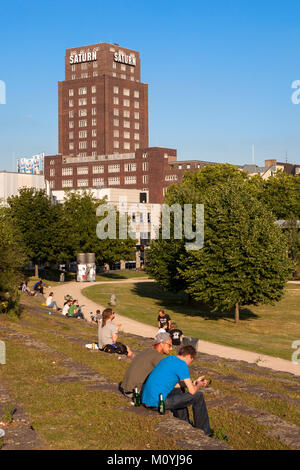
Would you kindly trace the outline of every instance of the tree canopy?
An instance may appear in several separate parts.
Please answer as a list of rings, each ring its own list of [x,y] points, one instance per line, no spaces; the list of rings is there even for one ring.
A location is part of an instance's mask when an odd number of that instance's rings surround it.
[[[22,237],[10,216],[6,208],[0,206],[0,312],[3,311],[10,313],[18,313],[19,309],[18,304],[18,286],[21,280],[23,269],[27,260],[25,252],[25,248]]]
[[[127,260],[132,258],[136,241],[129,238],[120,240],[116,229],[117,238],[101,240],[97,237],[96,228],[100,218],[96,215],[97,206],[107,203],[104,199],[99,201],[93,198],[92,194],[86,191],[82,193],[76,192],[67,192],[64,204],[53,204],[44,191],[26,188],[22,188],[19,195],[9,198],[10,214],[23,237],[29,259],[35,264],[50,264],[65,261],[76,260],[76,253],[89,252],[95,252],[97,264],[110,263],[123,259]],[[117,226],[120,216],[117,212]]]
[[[217,166],[205,169],[183,179],[182,184],[169,188],[165,201],[170,205],[177,204],[204,204],[204,221],[205,239],[203,249],[188,252],[185,248],[186,239],[178,240],[157,240],[152,242],[148,258],[147,270],[165,289],[174,290],[184,289],[193,299],[204,302],[210,306],[213,311],[229,311],[236,307],[238,320],[238,306],[272,302],[281,298],[285,284],[293,269],[293,264],[288,257],[286,239],[275,223],[276,217],[258,197],[257,191],[249,188],[249,180],[240,170],[234,169],[229,165],[224,165],[223,169]]]

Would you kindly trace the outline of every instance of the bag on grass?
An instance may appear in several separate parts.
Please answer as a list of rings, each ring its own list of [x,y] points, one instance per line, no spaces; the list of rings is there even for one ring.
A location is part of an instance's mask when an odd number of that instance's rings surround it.
[[[108,344],[103,347],[102,351],[109,353],[114,353],[122,355],[123,354],[127,355],[127,349],[125,345],[119,342],[114,343],[116,344]]]

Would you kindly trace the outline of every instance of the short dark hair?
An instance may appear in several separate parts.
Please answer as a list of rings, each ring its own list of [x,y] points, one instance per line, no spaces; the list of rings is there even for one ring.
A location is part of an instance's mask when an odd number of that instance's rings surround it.
[[[102,312],[99,310],[100,309],[96,310],[96,314],[100,314]]]
[[[197,354],[196,349],[191,345],[186,345],[184,346],[183,346],[179,349],[178,354],[179,356],[183,356],[184,357],[190,355],[194,360]]]

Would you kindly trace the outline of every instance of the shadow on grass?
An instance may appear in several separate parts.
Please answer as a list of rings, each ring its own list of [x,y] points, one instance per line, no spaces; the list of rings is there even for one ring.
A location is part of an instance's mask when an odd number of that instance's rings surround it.
[[[175,293],[164,291],[157,283],[139,282],[134,285],[132,292],[141,298],[150,298],[155,301],[157,308],[170,309],[176,310],[177,313],[193,317],[201,317],[207,320],[214,320],[216,321],[220,319],[230,321],[234,321],[234,311],[213,312],[209,306],[202,303],[190,300],[188,295],[183,291]],[[254,313],[247,307],[240,307],[240,321],[245,321],[259,318],[259,316]]]
[[[120,273],[105,273],[101,274],[96,276],[96,282],[98,276],[101,278],[103,277],[114,280],[122,279],[126,279],[128,278],[124,275]]]
[[[114,280],[125,279],[129,279],[132,277],[147,277],[147,276],[143,271],[137,270],[128,270],[126,271],[121,271],[109,272],[97,274],[96,279],[97,280],[98,276],[101,281],[102,277]]]

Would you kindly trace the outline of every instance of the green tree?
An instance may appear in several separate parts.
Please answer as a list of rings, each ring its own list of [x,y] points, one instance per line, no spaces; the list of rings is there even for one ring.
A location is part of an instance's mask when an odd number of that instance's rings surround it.
[[[204,203],[206,194],[209,189],[231,181],[238,181],[243,182],[247,180],[247,173],[240,170],[235,165],[225,164],[215,164],[217,165],[207,166],[196,172],[186,172],[180,185],[176,184],[169,186],[164,203],[170,206],[174,204],[197,204]],[[156,279],[163,289],[175,292],[186,289],[186,282],[179,269],[181,266],[181,261],[184,257],[186,253],[184,239],[180,240],[174,240],[174,219],[171,213],[171,238],[172,242],[160,239],[162,230],[160,226],[160,238],[151,242],[150,250],[147,250],[147,257],[146,270],[149,275]]]
[[[294,263],[288,258],[286,241],[281,229],[276,226],[274,215],[248,191],[247,185],[237,182],[232,182],[211,189],[207,192],[205,203],[205,241],[203,249],[193,252],[188,252],[185,257],[181,259],[182,266],[179,270],[187,284],[186,291],[195,299],[210,305],[213,311],[220,310],[229,311],[235,307],[235,321],[239,321],[239,306],[263,303],[272,303],[281,299],[286,282],[289,278],[294,268]]]
[[[11,216],[23,237],[29,259],[36,265],[36,276],[38,276],[38,265],[43,264],[56,263],[64,259],[70,255],[71,246],[70,233],[70,226],[68,226],[67,221],[63,219],[61,206],[53,204],[47,195],[44,190],[38,190],[31,188],[21,188],[18,195],[8,198],[8,202]]]
[[[19,314],[19,302],[18,286],[21,280],[24,267],[27,260],[25,253],[25,247],[21,236],[13,222],[6,208],[0,206],[0,312],[4,311],[10,314],[12,313]]]
[[[100,265],[105,263],[109,264],[121,260],[131,260],[134,255],[136,241],[130,238],[124,239],[119,239],[119,215],[117,212],[116,223],[116,239],[109,239],[101,240],[97,237],[96,230],[98,222],[106,216],[106,212],[101,218],[97,216],[97,208],[101,205],[106,204],[106,199],[96,200],[89,191],[85,191],[81,194],[78,192],[67,192],[63,207],[64,217],[67,226],[71,227],[70,238],[72,241],[72,254],[74,259],[77,253],[90,252],[95,253],[96,261]]]
[[[296,219],[300,220],[300,176],[288,175],[279,170],[275,175],[264,181],[263,189],[260,193],[260,199],[274,214],[277,219],[291,220]]]
[[[285,284],[293,269],[293,264],[287,255],[287,245],[283,233],[276,225],[274,216],[263,203],[258,200],[258,195],[261,188],[261,181],[257,181],[250,187],[250,180],[238,170],[233,170],[229,165],[224,168],[217,168],[215,174],[212,166],[206,181],[203,170],[184,178],[182,185],[173,186],[167,191],[166,202],[170,205],[203,203],[205,207],[205,241],[202,250],[192,251],[185,251],[185,240],[159,240],[152,242],[149,255],[150,263],[146,270],[167,290],[178,290],[180,285],[193,299],[205,302],[215,311],[220,310],[229,311],[235,307],[235,318],[238,322],[240,305],[247,305],[277,301],[281,298]]]

